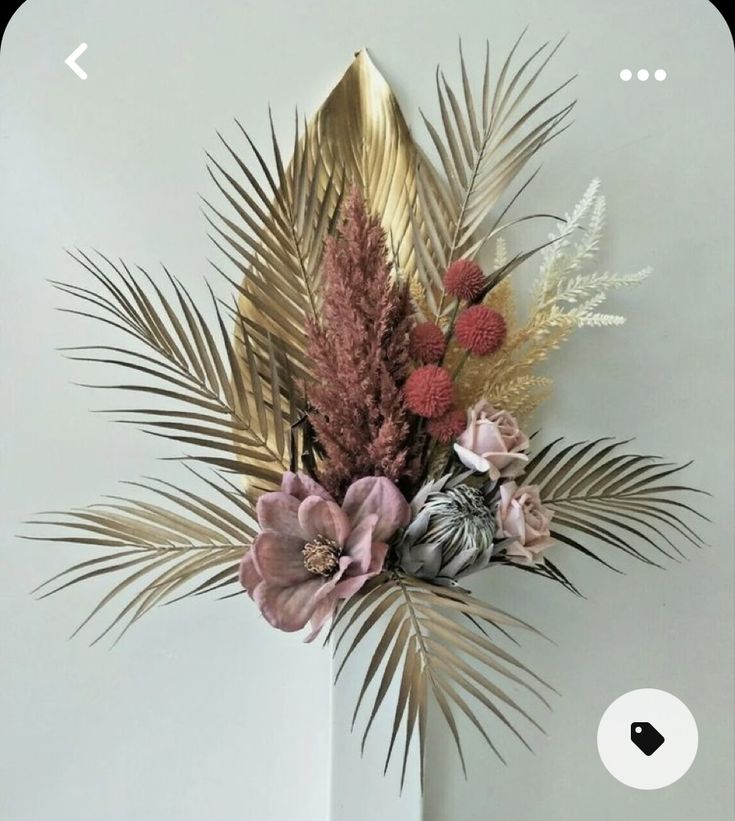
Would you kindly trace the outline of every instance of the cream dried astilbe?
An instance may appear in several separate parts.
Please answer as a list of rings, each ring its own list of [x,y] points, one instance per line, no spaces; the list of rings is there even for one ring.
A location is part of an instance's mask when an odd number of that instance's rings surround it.
[[[624,324],[625,316],[599,312],[610,291],[640,283],[651,273],[648,267],[632,274],[621,275],[588,270],[596,257],[603,232],[605,213],[605,197],[599,193],[600,180],[593,180],[576,206],[548,239],[554,240],[543,252],[540,271],[533,288],[529,317],[525,325],[511,330],[504,346],[486,366],[483,392],[495,405],[509,410],[522,417],[528,416],[549,393],[552,380],[534,373],[535,368],[566,340],[576,328],[614,326]],[[502,247],[497,252],[502,255]]]

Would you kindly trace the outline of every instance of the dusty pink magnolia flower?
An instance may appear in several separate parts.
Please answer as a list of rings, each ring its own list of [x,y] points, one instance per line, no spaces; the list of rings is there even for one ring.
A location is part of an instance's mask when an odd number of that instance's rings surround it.
[[[509,540],[505,545],[505,553],[508,558],[520,564],[530,565],[543,563],[543,552],[554,542],[550,535],[550,524],[553,513],[541,504],[538,486],[530,485],[519,487],[513,481],[500,484],[500,502],[496,513],[497,523],[496,538]]]
[[[317,483],[304,474],[287,472],[283,477],[280,491],[263,494],[257,502],[257,517],[262,530],[241,562],[240,581],[269,623],[279,629],[290,632],[300,630],[310,619],[312,630],[306,641],[313,639],[331,614],[338,599],[349,599],[371,578],[382,570],[390,539],[399,527],[407,525],[410,518],[410,506],[392,482],[384,477],[366,477],[353,482],[348,488],[341,506]]]
[[[529,446],[529,439],[520,429],[515,418],[508,412],[494,409],[486,400],[482,400],[468,410],[468,426],[455,443],[454,448],[460,460],[466,467],[479,472],[487,472],[492,480],[496,481],[500,478],[513,478],[522,472],[528,457],[525,453]]]

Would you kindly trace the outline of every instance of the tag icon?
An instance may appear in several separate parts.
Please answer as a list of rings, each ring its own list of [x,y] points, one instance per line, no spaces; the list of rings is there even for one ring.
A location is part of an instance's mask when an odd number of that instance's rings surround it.
[[[636,747],[647,756],[651,756],[655,752],[662,746],[665,740],[663,735],[649,722],[633,722],[630,726],[630,739]]]
[[[602,763],[609,773],[621,783],[638,790],[657,790],[671,785],[686,774],[696,757],[699,738],[696,722],[689,708],[674,695],[654,688],[642,688],[619,695],[607,708],[600,719],[597,734],[597,748]]]

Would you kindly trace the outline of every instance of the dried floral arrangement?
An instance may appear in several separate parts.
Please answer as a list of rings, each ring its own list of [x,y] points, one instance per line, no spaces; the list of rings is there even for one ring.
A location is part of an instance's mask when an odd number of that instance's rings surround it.
[[[402,733],[402,784],[412,739],[418,739],[422,767],[429,704],[440,710],[464,764],[457,717],[464,714],[497,753],[480,713],[486,710],[524,741],[509,714],[537,723],[504,689],[503,680],[528,688],[545,705],[544,682],[501,646],[509,631],[533,627],[471,595],[472,574],[507,567],[538,574],[578,592],[561,567],[565,549],[577,550],[606,566],[615,550],[649,564],[681,553],[676,543],[702,544],[688,519],[705,518],[685,497],[695,491],[671,479],[682,467],[628,450],[614,439],[541,445],[526,432],[527,419],[551,387],[536,367],[577,328],[622,324],[623,317],[598,312],[610,291],[640,282],[649,271],[621,276],[594,272],[593,263],[603,230],[605,202],[595,181],[564,219],[541,213],[509,218],[529,180],[498,204],[538,152],[564,130],[573,102],[556,105],[570,81],[534,98],[534,88],[556,49],[546,45],[520,60],[518,41],[493,80],[488,52],[479,90],[473,87],[462,56],[458,91],[437,71],[438,122],[424,118],[436,164],[415,145],[393,94],[367,54],[361,52],[311,122],[296,125],[291,160],[286,162],[271,120],[273,160],[270,164],[238,122],[251,160],[221,137],[226,160],[209,156],[209,172],[223,203],[204,203],[211,236],[227,263],[214,266],[235,288],[235,299],[202,307],[168,270],[160,280],[99,254],[72,254],[91,277],[92,285],[54,284],[77,301],[69,312],[94,319],[120,333],[120,344],[68,349],[74,359],[120,368],[131,377],[114,386],[138,397],[135,407],[114,411],[116,418],[186,446],[184,459],[208,466],[194,472],[203,489],[197,492],[165,482],[133,482],[141,494],[34,520],[56,528],[52,540],[104,549],[40,586],[43,596],[110,573],[118,580],[81,626],[118,598],[128,598],[98,638],[126,629],[159,603],[212,592],[249,597],[271,626],[331,640],[341,671],[358,647],[371,648],[354,718],[367,702],[363,744],[381,706],[394,711],[385,768]],[[514,223],[552,218],[556,227],[542,244],[508,255],[505,233]],[[541,262],[526,321],[519,320],[509,275],[523,263]]]

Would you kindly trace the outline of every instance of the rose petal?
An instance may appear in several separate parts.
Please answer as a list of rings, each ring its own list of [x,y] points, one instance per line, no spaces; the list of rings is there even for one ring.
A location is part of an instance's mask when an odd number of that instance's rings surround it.
[[[308,540],[320,536],[335,540],[339,546],[343,546],[350,533],[350,524],[346,516],[337,504],[332,501],[328,501],[316,496],[309,496],[300,504],[298,512],[299,522]]]
[[[240,583],[252,600],[254,591],[262,581],[262,578],[255,565],[253,553],[251,547],[241,561],[240,565],[239,578]]]
[[[318,496],[328,501],[334,501],[329,493],[306,474],[302,473],[287,472],[282,476],[281,490],[293,496],[302,501],[309,496]]]
[[[525,545],[527,541],[526,534],[526,523],[523,508],[515,497],[510,503],[504,519],[504,531],[507,536],[517,539],[521,544]]]
[[[454,449],[462,464],[474,471],[483,473],[491,471],[492,465],[486,459],[463,446],[455,442]]]
[[[386,541],[401,527],[406,526],[410,520],[410,506],[393,482],[384,477],[365,477],[354,482],[347,490],[342,507],[354,529],[367,515],[376,514],[378,518],[374,531],[375,540]]]
[[[317,604],[315,597],[322,583],[321,579],[311,576],[307,582],[290,587],[283,587],[275,586],[264,583],[258,586],[255,591],[254,599],[264,617],[272,626],[287,632],[292,632],[302,629],[310,619],[316,608]]]
[[[475,435],[472,444],[468,447],[476,452],[487,456],[488,453],[507,453],[508,449],[501,433],[495,423],[487,419],[481,419],[474,425]]]
[[[300,583],[313,578],[312,574],[305,568],[303,560],[303,550],[304,542],[303,538],[288,536],[270,531],[266,531],[259,534],[251,550],[256,569],[266,584],[287,587]]]
[[[500,487],[501,505],[503,509],[507,509],[518,488],[517,482],[511,481],[501,483]]]
[[[504,453],[500,454],[488,453],[483,453],[484,457],[498,468],[502,476],[512,478],[522,473],[529,458],[526,454],[520,453]]]
[[[303,536],[298,517],[299,500],[290,494],[282,492],[270,492],[262,495],[258,500],[256,508],[258,522],[263,530],[273,530],[289,536]]]

